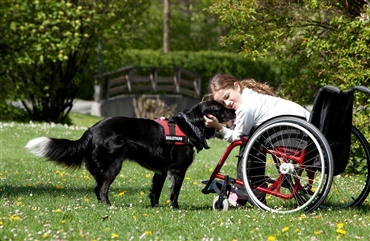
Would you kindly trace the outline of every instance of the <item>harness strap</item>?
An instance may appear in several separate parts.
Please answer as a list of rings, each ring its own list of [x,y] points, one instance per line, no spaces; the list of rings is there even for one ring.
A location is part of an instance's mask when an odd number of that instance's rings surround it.
[[[169,143],[177,145],[185,145],[189,143],[187,136],[185,135],[177,125],[175,121],[171,119],[157,119],[156,121],[163,126],[165,130],[166,140]]]

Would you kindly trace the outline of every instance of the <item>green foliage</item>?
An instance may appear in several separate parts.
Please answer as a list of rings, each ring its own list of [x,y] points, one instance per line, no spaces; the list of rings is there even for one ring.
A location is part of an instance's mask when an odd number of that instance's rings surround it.
[[[257,61],[252,61],[238,54],[230,53],[226,52],[208,51],[188,52],[190,51],[172,51],[167,54],[160,53],[162,51],[144,50],[127,50],[120,56],[122,60],[111,66],[110,72],[124,66],[131,65],[144,66],[181,67],[199,74],[202,80],[202,92],[206,93],[209,79],[216,73],[226,73],[234,75],[240,78],[254,78],[259,81],[267,83],[278,90],[280,83],[279,75],[280,67],[278,62],[272,59],[264,59]]]
[[[170,15],[169,26],[170,30],[169,35],[169,47],[170,51],[181,51],[218,50],[222,48],[219,44],[219,39],[220,33],[226,32],[227,28],[221,28],[218,24],[217,18],[211,15],[207,9],[213,2],[212,0],[199,0],[197,1],[170,1]],[[163,40],[163,1],[151,1],[150,7],[148,11],[144,12],[142,18],[140,19],[141,23],[140,27],[136,29],[134,40],[129,44],[129,48],[138,49],[145,49],[162,50]]]
[[[302,100],[306,102],[312,99],[319,87],[325,84],[333,84],[345,89],[357,85],[369,85],[369,42],[368,38],[370,26],[368,4],[362,4],[362,1],[318,1],[314,0],[302,1],[284,1],[221,0],[215,2],[210,8],[211,12],[219,17],[221,24],[231,27],[230,32],[222,38],[222,45],[234,45],[243,55],[258,58],[266,56],[274,56],[284,63],[284,69],[282,82],[284,94],[295,100]]]
[[[0,63],[0,84],[6,83],[10,81],[12,89],[6,89],[13,92],[9,97],[21,99],[29,115],[35,120],[43,121],[64,122],[71,107],[82,77],[90,69],[86,68],[96,59],[98,42],[112,38],[113,34],[126,33],[127,28],[135,25],[135,19],[147,5],[144,1],[111,1],[107,2],[75,1],[54,1],[46,0],[24,1],[16,1],[2,1],[0,7],[0,26],[3,31],[1,40],[2,52]]]

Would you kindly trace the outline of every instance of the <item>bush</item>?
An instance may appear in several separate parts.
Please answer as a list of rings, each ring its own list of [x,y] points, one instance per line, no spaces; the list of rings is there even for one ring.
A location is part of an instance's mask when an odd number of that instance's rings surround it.
[[[208,81],[215,73],[225,73],[233,75],[239,78],[253,78],[261,82],[267,83],[274,88],[278,88],[281,82],[279,75],[280,71],[279,66],[276,61],[272,62],[274,60],[262,60],[252,61],[240,55],[226,52],[206,51],[193,52],[183,51],[174,51],[164,55],[162,52],[153,50],[134,50],[132,49],[122,53],[120,62],[115,62],[107,63],[105,71],[112,71],[125,66],[147,66],[170,67],[180,67],[196,73],[200,75],[202,80],[202,93],[205,94],[207,90]]]

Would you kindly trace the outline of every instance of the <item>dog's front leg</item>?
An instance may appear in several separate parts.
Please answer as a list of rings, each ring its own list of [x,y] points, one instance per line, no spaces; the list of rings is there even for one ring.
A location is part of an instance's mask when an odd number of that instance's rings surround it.
[[[170,196],[171,206],[172,208],[177,209],[179,208],[178,201],[180,191],[185,175],[185,170],[184,172],[176,170],[176,171],[173,170],[168,173],[168,174],[170,178],[171,182]]]
[[[164,183],[166,179],[166,175],[155,173],[152,180],[152,187],[149,196],[152,208],[153,207],[155,207],[159,206],[159,200],[160,196]]]

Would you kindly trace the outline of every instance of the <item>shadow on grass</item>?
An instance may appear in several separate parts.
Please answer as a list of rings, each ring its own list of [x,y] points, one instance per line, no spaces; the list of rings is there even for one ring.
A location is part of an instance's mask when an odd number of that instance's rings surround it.
[[[0,188],[0,197],[7,198],[23,196],[28,196],[32,194],[34,196],[41,196],[46,195],[50,196],[63,195],[81,197],[85,195],[95,195],[93,188],[93,186],[81,187],[69,187],[57,188],[51,185],[45,185],[41,184],[36,186],[23,186],[1,185]],[[136,195],[142,191],[147,191],[148,189],[139,188],[135,187],[126,187],[121,189],[115,188],[111,188],[109,195],[110,197],[119,192],[123,190],[125,191],[125,195],[132,195],[132,196]]]
[[[11,199],[28,196],[39,197],[56,197],[61,196],[59,197],[77,198],[75,199],[83,198],[87,196],[95,198],[95,194],[92,186],[80,187],[67,187],[59,189],[51,185],[40,184],[35,186],[23,186],[1,185],[0,188],[0,195],[2,199]],[[118,205],[128,199],[137,199],[137,197],[141,192],[149,193],[149,188],[133,186],[129,186],[122,188],[111,188],[109,195],[110,200],[113,205]],[[185,204],[186,200],[181,200],[181,196],[179,202],[180,210],[199,211],[204,210],[212,210],[212,204],[193,205],[190,203],[186,203]],[[146,202],[141,204],[143,208],[152,208],[149,203],[149,198],[145,195]],[[171,208],[170,207],[169,203],[160,203],[160,208],[165,207]],[[115,196],[123,190],[125,192],[124,196]],[[163,198],[167,198],[167,193],[163,191],[162,196]],[[95,199],[97,204],[99,202]]]

